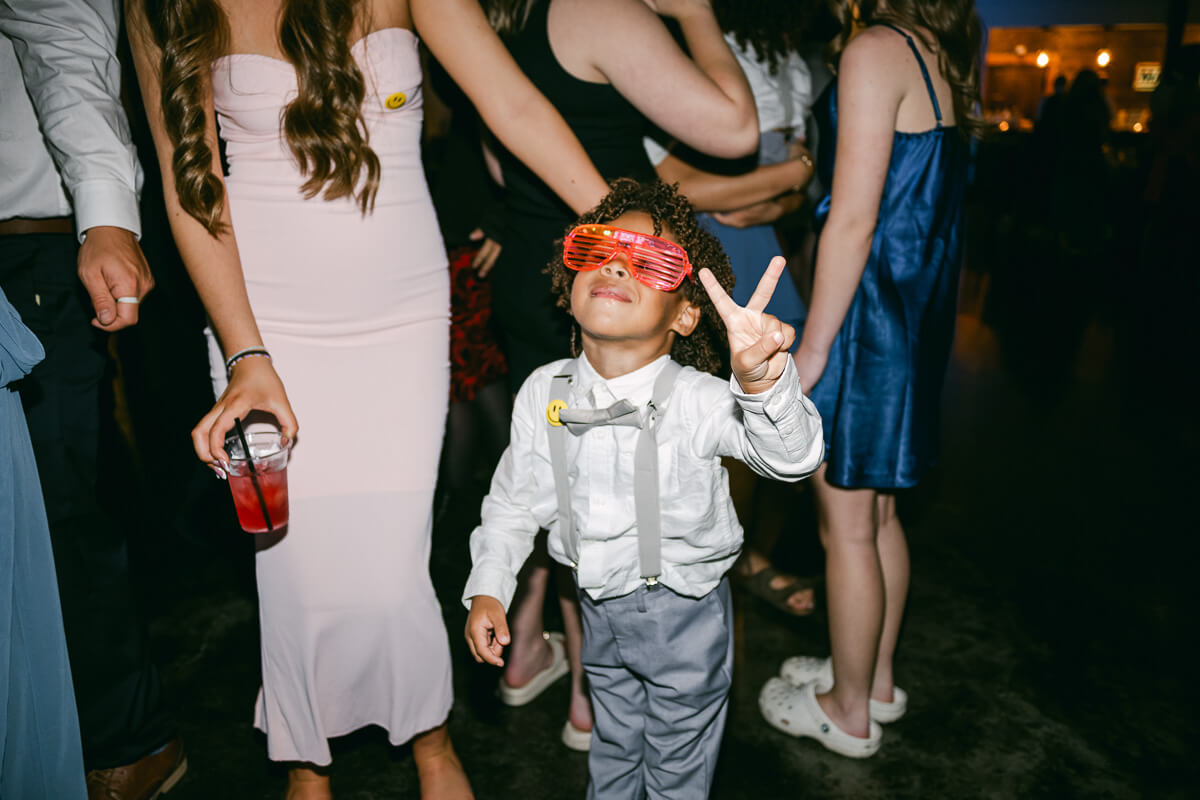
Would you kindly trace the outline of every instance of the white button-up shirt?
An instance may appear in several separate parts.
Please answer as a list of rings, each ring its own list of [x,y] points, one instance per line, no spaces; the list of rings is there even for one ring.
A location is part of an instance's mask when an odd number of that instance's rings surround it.
[[[740,552],[743,534],[732,503],[721,456],[734,456],[763,476],[793,482],[815,471],[824,457],[821,417],[802,391],[790,358],[783,375],[768,392],[745,395],[733,377],[727,382],[688,367],[682,370],[657,423],[662,540],[662,573],[659,581],[679,594],[700,598],[717,586]],[[470,536],[473,567],[463,595],[464,604],[477,595],[495,596],[507,609],[516,588],[516,575],[531,551],[538,528],[549,529],[549,555],[566,565],[549,448],[547,411],[552,380],[566,362],[558,361],[539,368],[526,380],[515,400],[510,444],[497,467],[488,496],[483,500],[481,525]],[[640,585],[634,486],[634,457],[639,430],[635,427],[603,426],[578,435],[566,434],[572,509],[581,550],[576,575],[580,586],[594,599],[622,596]],[[642,408],[651,400],[654,382],[669,357],[665,356],[633,372],[605,381],[581,355],[567,402],[569,407],[604,408],[623,398]]]
[[[725,38],[744,73],[751,88],[759,118],[760,131],[790,130],[796,138],[805,139],[806,119],[813,101],[811,71],[801,55],[792,50],[779,61],[773,74],[767,62],[759,59],[752,45],[741,46],[733,34],[726,34]]]
[[[116,226],[140,235],[137,199],[143,178],[120,99],[120,67],[115,53],[119,18],[116,0],[0,0],[0,221],[16,217],[43,218],[73,215],[80,235],[96,225]]]

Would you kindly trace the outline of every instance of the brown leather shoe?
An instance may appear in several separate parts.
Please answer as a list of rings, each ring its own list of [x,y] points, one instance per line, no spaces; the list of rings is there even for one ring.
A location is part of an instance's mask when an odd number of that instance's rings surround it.
[[[131,764],[108,769],[94,770],[87,773],[86,780],[89,800],[154,800],[175,786],[187,770],[187,761],[181,741],[174,738],[166,747]]]

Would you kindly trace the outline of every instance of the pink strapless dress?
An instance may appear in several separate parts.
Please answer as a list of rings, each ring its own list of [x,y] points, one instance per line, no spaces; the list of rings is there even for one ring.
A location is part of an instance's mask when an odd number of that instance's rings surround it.
[[[270,759],[326,765],[331,759],[326,739],[372,724],[385,728],[396,745],[445,721],[451,705],[451,675],[448,640],[429,574],[432,499],[447,407],[449,290],[446,256],[421,166],[422,95],[417,40],[410,31],[388,27],[353,44],[352,52],[368,84],[362,113],[383,172],[374,211],[365,217],[353,200],[305,199],[298,188],[304,181],[281,133],[281,111],[296,93],[296,76],[290,63],[258,55],[228,55],[213,63],[214,102],[230,168],[226,183],[234,230],[254,315],[301,426],[289,468],[290,524],[283,540],[257,554],[262,650],[262,689],[255,708],[255,724],[267,734]],[[214,384],[219,394],[225,384],[221,354],[209,335]]]

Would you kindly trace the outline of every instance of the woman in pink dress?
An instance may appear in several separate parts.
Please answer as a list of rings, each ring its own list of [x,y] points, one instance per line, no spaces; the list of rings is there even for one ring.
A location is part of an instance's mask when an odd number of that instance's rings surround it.
[[[607,189],[567,127],[511,61],[473,0],[268,0],[136,0],[130,4],[130,38],[162,168],[172,232],[210,317],[209,339],[218,401],[192,432],[196,453],[207,463],[225,461],[224,436],[251,409],[272,414],[294,445],[289,473],[291,520],[283,537],[260,543],[257,565],[262,641],[262,683],[254,723],[267,734],[269,758],[290,763],[288,797],[330,797],[329,777],[314,770],[331,762],[327,739],[372,724],[384,727],[397,745],[411,739],[424,796],[465,797],[471,793],[444,726],[451,703],[449,646],[428,571],[432,500],[448,392],[448,282],[445,255],[420,163],[421,77],[416,32],[472,100],[499,139],[579,211],[595,204]],[[218,154],[218,122],[229,165],[224,177]],[[226,359],[248,350],[258,352],[226,368]]]

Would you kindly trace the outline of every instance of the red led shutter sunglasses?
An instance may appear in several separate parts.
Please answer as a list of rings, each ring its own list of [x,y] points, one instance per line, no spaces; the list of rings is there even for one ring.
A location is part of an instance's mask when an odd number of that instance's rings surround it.
[[[566,267],[576,271],[588,271],[598,269],[622,252],[626,254],[634,277],[646,286],[662,291],[672,291],[679,287],[685,277],[692,279],[692,267],[686,252],[678,245],[659,237],[630,231],[603,224],[585,224],[575,227],[567,236],[564,243],[563,261]]]

